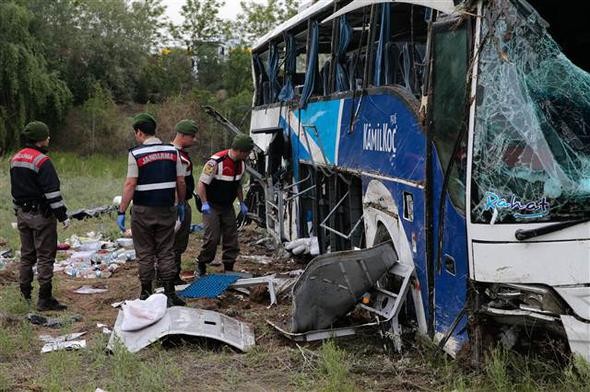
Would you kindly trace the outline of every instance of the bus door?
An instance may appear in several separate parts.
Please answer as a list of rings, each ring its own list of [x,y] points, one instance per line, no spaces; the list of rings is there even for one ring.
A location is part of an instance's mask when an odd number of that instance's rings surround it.
[[[429,199],[427,203],[431,217],[429,289],[430,313],[430,331],[445,350],[453,355],[458,351],[466,339],[466,310],[468,279],[469,275],[468,266],[467,239],[465,215],[466,201],[465,191],[467,156],[467,87],[466,83],[469,66],[471,31],[469,20],[461,22],[456,18],[445,18],[433,24],[431,39],[431,77],[429,85],[430,93],[428,111],[429,163]]]

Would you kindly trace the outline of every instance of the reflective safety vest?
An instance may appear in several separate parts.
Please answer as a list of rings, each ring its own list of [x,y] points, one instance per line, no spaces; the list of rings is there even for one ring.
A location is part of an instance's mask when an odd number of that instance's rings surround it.
[[[229,157],[229,150],[224,150],[213,155],[210,159],[215,161],[217,165],[213,178],[210,184],[206,186],[207,196],[207,200],[214,204],[226,207],[231,205],[237,196],[237,191],[241,185],[241,181],[245,170],[245,163],[242,161],[235,161]]]
[[[176,183],[177,174],[176,167],[179,156],[177,149],[173,146],[169,144],[143,144],[129,150],[137,162],[138,170],[138,179],[133,199],[135,205],[158,207],[169,207],[175,205]]]

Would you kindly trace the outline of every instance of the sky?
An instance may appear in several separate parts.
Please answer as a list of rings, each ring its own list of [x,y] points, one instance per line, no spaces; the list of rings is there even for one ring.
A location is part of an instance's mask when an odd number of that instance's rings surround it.
[[[176,24],[182,23],[182,18],[180,15],[180,11],[182,6],[185,2],[185,0],[163,0],[162,3],[167,6],[166,15]],[[235,19],[240,10],[240,0],[225,0],[225,4],[220,11],[220,16],[225,19]]]

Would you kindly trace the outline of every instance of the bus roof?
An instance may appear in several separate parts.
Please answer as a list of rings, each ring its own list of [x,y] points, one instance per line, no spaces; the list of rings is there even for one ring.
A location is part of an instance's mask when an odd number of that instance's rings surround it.
[[[273,38],[282,34],[282,32],[289,30],[311,16],[334,4],[336,0],[320,0],[295,15],[272,30],[259,39],[254,45],[253,50],[256,50],[260,48]]]
[[[254,51],[261,48],[272,39],[280,35],[285,31],[289,30],[301,22],[333,5],[337,0],[319,0],[307,8],[297,14],[288,20],[282,23],[259,39],[253,47]],[[354,0],[346,6],[323,21],[325,22],[343,14],[368,5],[391,2],[413,4],[431,8],[450,14],[455,10],[454,0]]]

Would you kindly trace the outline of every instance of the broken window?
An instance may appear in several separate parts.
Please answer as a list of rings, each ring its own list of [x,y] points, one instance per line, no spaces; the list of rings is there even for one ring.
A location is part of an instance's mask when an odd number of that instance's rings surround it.
[[[474,135],[472,209],[472,221],[480,223],[505,223],[567,220],[588,215],[590,210],[590,75],[572,63],[561,51],[558,45],[547,32],[545,22],[523,1],[496,0],[488,3],[483,20],[477,104]]]

